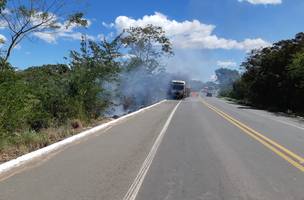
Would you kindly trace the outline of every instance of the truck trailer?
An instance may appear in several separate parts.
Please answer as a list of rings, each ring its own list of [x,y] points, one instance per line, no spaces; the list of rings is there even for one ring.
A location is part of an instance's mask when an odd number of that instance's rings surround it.
[[[179,80],[172,80],[170,85],[170,89],[169,93],[171,97],[171,98],[176,99],[182,99],[186,97],[187,96],[186,83],[185,81]]]

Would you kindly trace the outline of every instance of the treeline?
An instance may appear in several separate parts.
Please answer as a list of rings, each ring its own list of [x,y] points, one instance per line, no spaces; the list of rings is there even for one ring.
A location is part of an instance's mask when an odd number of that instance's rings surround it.
[[[87,122],[98,117],[110,103],[106,93],[102,86],[104,82],[113,80],[119,71],[119,64],[107,53],[105,53],[108,49],[104,42],[99,46],[98,50],[92,47],[97,43],[90,42],[88,49],[86,48],[87,42],[83,41],[81,53],[72,51],[70,56],[71,60],[69,65],[60,64],[56,65],[46,65],[38,67],[32,67],[18,72],[9,66],[6,67],[2,66],[0,73],[0,133],[12,133],[27,130],[33,130],[38,131],[51,126],[56,127],[64,124],[69,120],[80,120],[83,122]]]
[[[235,82],[231,91],[228,96],[230,96],[243,102],[244,103],[259,107],[277,111],[291,112],[303,114],[304,112],[304,33],[298,33],[293,39],[283,40],[273,44],[272,46],[258,50],[255,50],[250,53],[246,60],[242,65],[244,71],[240,79]]]
[[[134,110],[165,97],[167,90],[163,86],[167,83],[169,75],[165,71],[160,62],[163,56],[172,54],[171,44],[160,27],[149,25],[145,27],[131,28],[127,29],[111,41],[104,40],[98,41],[87,40],[84,36],[81,42],[81,47],[79,51],[71,51],[66,64],[46,65],[28,68],[24,70],[17,70],[8,63],[2,60],[0,68],[0,152],[8,146],[16,144],[27,135],[34,136],[43,136],[43,146],[50,142],[45,134],[49,128],[57,129],[63,126],[69,126],[73,129],[80,128],[84,124],[89,124],[103,117],[110,112],[114,112],[117,107],[121,108],[120,114]],[[33,138],[28,138],[28,142],[31,146]]]
[[[238,71],[236,70],[231,69],[227,68],[220,68],[216,70],[215,71],[217,85],[212,88],[217,89],[219,89],[219,95],[221,96],[225,96],[229,95],[233,87],[234,82],[240,78],[240,75]]]

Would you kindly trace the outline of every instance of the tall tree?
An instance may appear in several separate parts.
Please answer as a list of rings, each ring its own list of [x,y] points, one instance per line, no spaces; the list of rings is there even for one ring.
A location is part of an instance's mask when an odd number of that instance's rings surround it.
[[[9,32],[10,38],[7,42],[6,48],[2,57],[3,62],[7,62],[13,50],[24,38],[31,37],[31,34],[35,32],[47,32],[51,34],[57,30],[64,28],[68,29],[69,27],[77,25],[86,26],[88,21],[83,18],[83,13],[76,11],[72,10],[71,6],[72,6],[74,2],[67,0],[7,0],[5,11],[0,12],[0,20],[3,25]]]
[[[173,55],[172,45],[170,41],[166,36],[162,28],[157,26],[152,25],[148,25],[144,27],[131,27],[124,30],[124,34],[122,36],[122,43],[126,45],[130,49],[129,53],[132,59],[130,63],[132,67],[140,66],[144,66],[147,71],[151,73],[157,69],[160,65],[159,60],[162,56],[167,55]]]
[[[105,86],[105,84],[116,80],[121,65],[116,60],[120,57],[120,53],[118,51],[120,44],[118,38],[111,41],[104,40],[100,42],[91,41],[84,38],[82,39],[80,52],[75,51],[71,51],[70,55],[71,63],[70,62],[71,76],[69,82],[69,95],[74,99],[71,103],[76,108],[75,111],[82,115],[78,118],[95,118],[99,116],[103,110],[107,108],[110,103],[110,95],[108,95]]]
[[[247,58],[242,64],[244,71],[240,80],[235,83],[233,91],[234,97],[242,100],[256,106],[277,110],[284,111],[291,110],[297,112],[304,112],[303,102],[304,98],[303,82],[304,82],[303,66],[304,33],[299,33],[292,39],[284,40],[274,43],[271,47],[267,47],[259,50],[255,50],[250,53]]]
[[[304,103],[303,105],[304,97],[304,52],[302,49],[302,51],[296,54],[288,68],[288,75],[289,81],[292,86],[292,89],[290,89],[291,96],[290,99],[290,106],[292,110],[299,110],[303,112],[304,112]]]
[[[220,68],[215,71],[216,77],[217,75],[217,80],[219,83],[221,88],[226,89],[230,89],[228,88],[232,87],[233,82],[237,80],[240,76],[238,71],[226,68]]]
[[[173,54],[172,45],[162,28],[154,25],[148,25],[143,27],[131,27],[124,30],[121,36],[121,41],[125,48],[123,52],[128,52],[128,55],[123,58],[127,58],[124,67],[125,72],[120,77],[120,86],[119,90],[123,100],[124,108],[130,110],[136,109],[141,106],[147,105],[161,98],[166,95],[167,87],[162,87],[164,86],[163,82],[166,82],[167,79],[165,75],[163,66],[161,62],[164,57],[169,56]]]

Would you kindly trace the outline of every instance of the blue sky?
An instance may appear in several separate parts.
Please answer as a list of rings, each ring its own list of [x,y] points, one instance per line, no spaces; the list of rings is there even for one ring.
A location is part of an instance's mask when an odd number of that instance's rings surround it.
[[[175,52],[175,56],[166,61],[169,71],[187,73],[194,79],[209,80],[215,69],[224,66],[235,69],[239,69],[239,65],[245,58],[246,54],[250,49],[262,46],[266,46],[276,41],[293,37],[297,33],[303,31],[304,5],[304,0],[185,0],[134,0],[130,1],[124,0],[89,0],[84,9],[87,18],[92,24],[85,30],[73,29],[69,36],[63,37],[59,36],[48,41],[45,37],[34,37],[31,41],[27,40],[23,41],[19,48],[15,49],[10,61],[13,65],[19,68],[24,68],[35,65],[65,62],[63,57],[68,55],[69,50],[79,49],[79,41],[76,36],[78,32],[83,32],[95,39],[101,34],[109,37],[110,33],[115,34],[122,28],[132,25],[143,25],[151,22],[163,26],[172,40]],[[5,35],[5,30],[1,29],[0,34]]]

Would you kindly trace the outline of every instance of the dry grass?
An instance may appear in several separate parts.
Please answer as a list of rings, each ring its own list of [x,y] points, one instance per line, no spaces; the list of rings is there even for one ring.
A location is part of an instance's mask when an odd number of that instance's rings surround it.
[[[0,163],[2,163],[18,157],[27,153],[31,152],[49,145],[62,140],[66,138],[76,134],[91,127],[96,126],[111,120],[112,119],[102,118],[95,121],[87,125],[90,127],[83,127],[83,124],[79,120],[75,120],[71,121],[68,125],[57,128],[50,128],[39,131],[41,132],[30,131],[26,131],[21,133],[9,134],[0,134]]]

